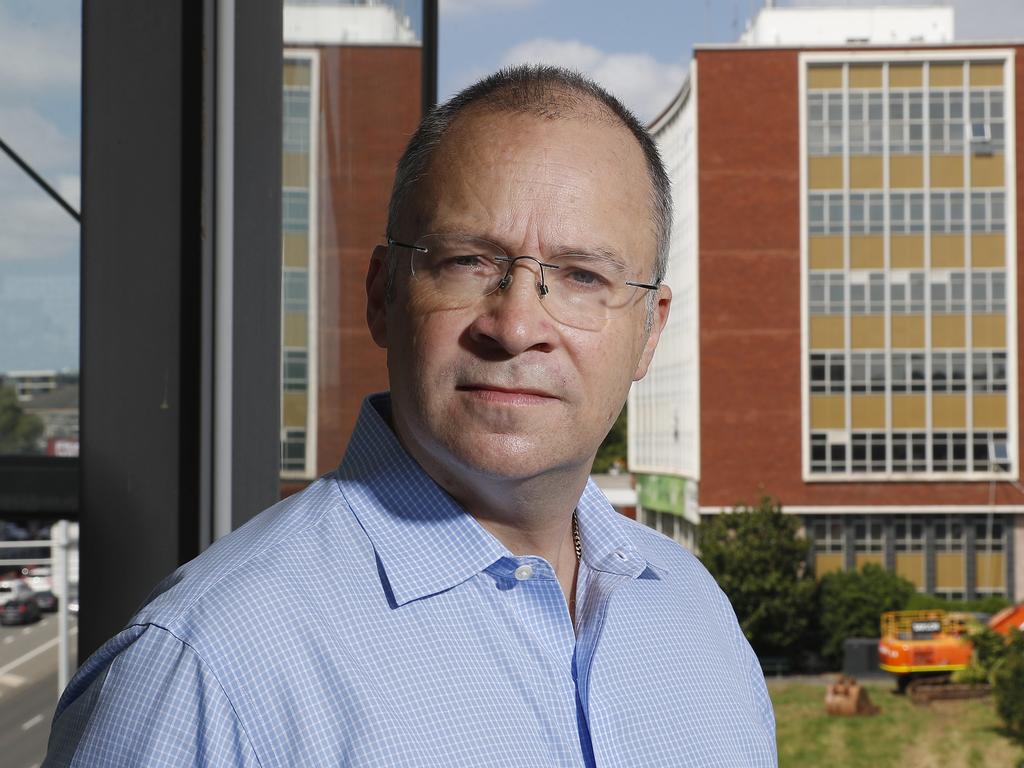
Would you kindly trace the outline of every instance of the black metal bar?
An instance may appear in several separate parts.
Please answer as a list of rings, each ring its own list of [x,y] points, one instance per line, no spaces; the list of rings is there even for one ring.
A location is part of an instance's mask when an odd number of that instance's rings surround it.
[[[0,138],[0,148],[34,181],[59,205],[74,218],[76,222],[81,222],[80,213],[76,210],[51,186],[25,161],[16,153],[16,151]]]
[[[424,115],[436,104],[438,87],[438,0],[423,0],[422,5],[422,111]]]

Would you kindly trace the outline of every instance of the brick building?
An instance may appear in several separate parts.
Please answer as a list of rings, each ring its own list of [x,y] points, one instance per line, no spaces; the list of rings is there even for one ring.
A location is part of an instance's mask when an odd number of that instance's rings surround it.
[[[1024,595],[1024,490],[1019,483],[1020,406],[1018,333],[1021,111],[1024,107],[1017,85],[1024,76],[1024,44],[952,44],[952,9],[907,9],[899,19],[869,18],[880,11],[845,9],[838,39],[809,46],[808,25],[833,9],[766,9],[741,44],[698,48],[688,83],[671,107],[653,125],[676,181],[677,227],[669,276],[682,315],[666,351],[660,348],[649,379],[631,393],[631,470],[637,472],[638,496],[651,475],[685,484],[703,516],[770,494],[803,520],[817,574],[876,562],[914,581],[919,590],[954,598]],[[693,513],[669,506],[639,513],[648,522],[676,534]]]
[[[372,341],[366,328],[364,281],[370,253],[384,238],[387,205],[396,164],[421,116],[421,45],[407,18],[386,3],[325,4],[295,1],[284,4],[283,246],[282,263],[282,495],[289,494],[339,463],[364,395],[387,387],[385,355]]]

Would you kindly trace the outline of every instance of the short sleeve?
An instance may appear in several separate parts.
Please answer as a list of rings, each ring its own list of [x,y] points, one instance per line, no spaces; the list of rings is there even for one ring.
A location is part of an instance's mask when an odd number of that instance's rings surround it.
[[[77,674],[59,706],[52,728],[44,766],[102,766],[106,768],[121,766],[258,766],[258,761],[247,736],[218,680],[194,649],[163,628],[149,625],[119,636],[126,645],[111,656],[110,649],[101,649]]]

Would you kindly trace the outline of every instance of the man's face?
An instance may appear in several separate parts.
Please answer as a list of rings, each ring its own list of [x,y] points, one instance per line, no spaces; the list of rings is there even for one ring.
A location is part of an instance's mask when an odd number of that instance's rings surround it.
[[[368,318],[375,341],[388,349],[393,425],[402,444],[433,475],[466,473],[521,480],[555,470],[589,466],[597,449],[618,414],[632,381],[644,376],[668,312],[670,293],[664,286],[658,294],[652,330],[646,329],[647,303],[643,290],[629,307],[591,331],[560,324],[545,309],[537,292],[538,266],[533,260],[516,261],[511,285],[458,309],[442,308],[424,298],[409,269],[409,251],[400,251],[392,302],[385,299],[383,249],[379,249],[370,268]],[[417,213],[404,218],[395,239],[410,243],[431,232],[481,237],[502,247],[510,257],[531,256],[543,262],[565,252],[608,253],[623,262],[631,279],[652,280],[656,248],[650,205],[650,184],[642,151],[627,129],[601,120],[541,119],[534,116],[500,113],[461,117],[451,129],[432,160],[429,180],[417,192]]]

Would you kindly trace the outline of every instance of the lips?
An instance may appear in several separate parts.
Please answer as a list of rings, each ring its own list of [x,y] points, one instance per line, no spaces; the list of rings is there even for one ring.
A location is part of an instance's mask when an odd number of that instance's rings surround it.
[[[523,386],[506,386],[484,383],[473,383],[456,386],[457,391],[464,392],[478,398],[496,402],[521,403],[525,404],[545,402],[558,399],[556,395],[542,389]]]

